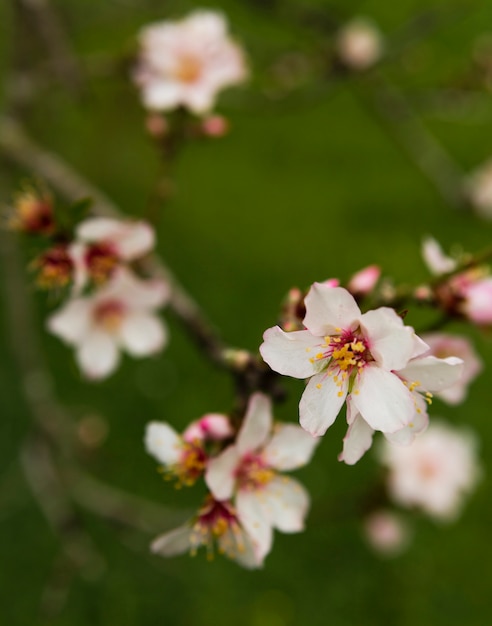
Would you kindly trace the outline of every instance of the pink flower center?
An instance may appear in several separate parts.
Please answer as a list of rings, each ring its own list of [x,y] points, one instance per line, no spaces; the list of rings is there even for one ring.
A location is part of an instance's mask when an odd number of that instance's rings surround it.
[[[179,463],[173,469],[181,485],[192,486],[203,473],[206,466],[207,456],[199,441],[187,442],[183,444],[182,454]]]
[[[112,275],[119,261],[119,257],[114,247],[109,243],[97,243],[89,246],[85,255],[85,262],[89,273],[92,279],[97,284],[105,283]]]
[[[341,331],[341,335],[324,337],[324,343],[320,345],[321,351],[314,357],[310,359],[312,363],[322,360],[327,360],[331,370],[335,369],[345,377],[352,375],[354,370],[358,371],[364,367],[367,363],[374,360],[369,350],[367,341],[361,334],[351,331]]]
[[[38,270],[37,282],[40,287],[47,289],[64,287],[69,283],[72,278],[73,270],[73,263],[65,245],[57,245],[44,253],[34,261],[32,265],[34,269]]]
[[[240,489],[255,491],[262,488],[272,480],[276,473],[265,463],[261,456],[251,454],[245,456],[242,460],[240,465],[236,471],[236,477]]]
[[[204,504],[198,513],[198,517],[192,528],[190,542],[192,547],[191,554],[196,553],[196,549],[203,544],[206,548],[209,560],[213,559],[214,553],[214,541],[219,540],[219,552],[224,553],[232,558],[246,550],[244,532],[241,527],[234,508],[230,502],[225,501],[221,502],[214,500],[212,496],[208,496]]]
[[[98,325],[108,332],[116,332],[120,327],[125,315],[125,306],[120,300],[106,300],[106,301],[99,303],[95,308],[93,312],[93,316],[96,323]]]

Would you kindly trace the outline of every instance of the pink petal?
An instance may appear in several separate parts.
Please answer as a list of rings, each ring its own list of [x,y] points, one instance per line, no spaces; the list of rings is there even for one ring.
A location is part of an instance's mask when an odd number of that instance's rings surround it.
[[[251,396],[243,423],[239,431],[236,442],[238,450],[241,455],[254,451],[260,448],[267,440],[272,428],[272,411],[270,399],[265,395],[261,393],[256,393]]]
[[[315,365],[310,360],[317,352],[317,348],[323,341],[318,337],[314,337],[309,331],[305,330],[289,332],[284,332],[280,327],[276,326],[266,330],[263,336],[264,342],[260,347],[260,352],[265,362],[269,365],[271,369],[281,374],[303,379],[313,375],[316,371]]]
[[[221,501],[229,499],[233,493],[236,480],[235,471],[240,462],[240,454],[237,446],[230,446],[218,456],[209,461],[205,475],[205,481],[216,500]]]
[[[360,415],[358,414],[349,427],[346,435],[343,441],[343,450],[338,459],[349,465],[353,465],[359,461],[372,444],[374,431]]]
[[[307,432],[316,437],[323,435],[326,431],[334,422],[344,402],[347,393],[348,383],[347,381],[340,387],[334,382],[332,377],[322,373],[312,377],[307,386],[302,396],[299,407],[300,411],[300,424]]]
[[[354,298],[346,289],[337,287],[330,287],[320,283],[314,283],[305,299],[306,313],[303,323],[313,335],[320,336],[339,334],[340,329],[353,330],[357,327],[361,316],[361,312]]]
[[[266,463],[273,468],[283,471],[289,471],[306,465],[311,459],[315,448],[319,442],[319,439],[315,438],[298,426],[291,424],[276,425],[273,436],[264,449],[262,456]]]
[[[146,451],[159,461],[165,465],[173,465],[180,460],[182,451],[182,439],[170,425],[164,422],[150,422],[146,428],[144,440]]]

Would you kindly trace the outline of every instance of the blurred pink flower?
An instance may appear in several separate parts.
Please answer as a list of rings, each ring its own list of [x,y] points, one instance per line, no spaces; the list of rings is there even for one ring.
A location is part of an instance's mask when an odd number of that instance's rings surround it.
[[[217,543],[219,553],[224,554],[231,559],[235,560],[241,565],[249,569],[261,568],[264,559],[259,558],[254,548],[253,541],[243,526],[232,503],[225,501],[218,501],[209,495],[204,504],[199,510],[196,516],[183,526],[157,537],[151,544],[151,551],[165,557],[178,555],[188,551],[194,555],[200,547],[205,546],[209,560],[213,558],[215,549],[215,543]]]
[[[428,349],[426,344],[418,338],[413,329],[404,325],[402,320],[393,309],[381,308],[362,314],[354,298],[346,289],[315,283],[305,298],[306,314],[303,322],[306,329],[287,333],[278,327],[269,328],[264,334],[264,342],[259,349],[263,358],[274,371],[297,378],[311,378],[300,401],[300,422],[302,427],[315,436],[322,435],[334,421],[347,397],[352,401],[354,413],[358,412],[371,428],[387,433],[393,433],[407,426],[414,418],[415,408],[413,395],[395,371],[404,369],[411,359],[422,354]]]
[[[76,359],[81,369],[90,378],[103,379],[115,370],[119,362],[121,349],[136,357],[143,357],[161,350],[167,342],[167,332],[163,323],[155,314],[155,310],[164,304],[168,296],[168,286],[161,280],[141,280],[136,277],[126,268],[120,267],[109,282],[91,296],[74,298],[49,317],[47,324],[48,330],[76,348]]]
[[[228,35],[225,17],[220,12],[199,10],[179,21],[165,21],[147,26],[140,31],[139,39],[141,48],[139,62],[135,75],[135,81],[140,88],[144,106],[153,110],[169,110],[183,106],[198,114],[207,113],[214,105],[218,92],[226,87],[243,82],[247,76],[247,69],[243,51]]]
[[[470,340],[467,337],[435,332],[422,335],[422,339],[428,344],[430,349],[429,354],[433,355],[439,358],[445,358],[453,355],[463,360],[463,371],[461,377],[452,385],[436,393],[436,396],[451,404],[457,404],[463,401],[466,397],[468,385],[474,380],[483,369],[483,365]]]
[[[387,556],[396,556],[406,549],[410,540],[410,535],[408,527],[398,514],[387,510],[379,510],[370,514],[364,521],[363,528],[365,537],[373,549],[382,555]]]
[[[235,495],[235,503],[239,519],[254,541],[255,552],[261,561],[271,548],[273,528],[289,533],[302,531],[309,504],[309,495],[300,483],[279,473],[301,467],[308,463],[318,442],[299,427],[291,424],[273,424],[271,402],[268,397],[259,392],[251,397],[245,417],[235,443],[209,462],[204,479],[216,500],[229,500]]]
[[[386,442],[380,453],[381,461],[389,469],[388,486],[390,495],[396,503],[409,507],[416,506],[435,518],[447,521],[457,517],[462,507],[464,496],[474,488],[479,477],[479,470],[476,455],[476,439],[471,433],[459,430],[440,422],[433,422],[426,432],[417,437],[412,445],[401,449]]]
[[[370,265],[353,275],[350,280],[347,287],[352,294],[359,295],[365,295],[369,293],[373,290],[379,279],[381,274],[381,269],[375,265]]]

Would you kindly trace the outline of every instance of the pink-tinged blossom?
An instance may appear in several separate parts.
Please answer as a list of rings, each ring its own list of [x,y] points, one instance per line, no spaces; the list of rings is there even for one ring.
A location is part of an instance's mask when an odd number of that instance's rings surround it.
[[[391,511],[385,510],[379,510],[372,513],[364,520],[363,529],[365,537],[371,547],[378,553],[383,556],[392,557],[400,554],[408,547],[410,540],[410,534],[408,526],[401,517],[401,516]]]
[[[377,265],[371,265],[361,270],[352,276],[347,286],[348,290],[355,295],[366,295],[372,291],[380,278],[381,270]]]
[[[435,295],[445,310],[452,314],[458,314],[467,318],[478,325],[492,325],[492,278],[489,274],[489,268],[482,265],[461,271],[439,285],[435,292]],[[438,242],[430,237],[423,242],[423,257],[431,272],[436,275],[454,271],[458,266],[458,262],[444,254]]]
[[[445,333],[436,333],[422,334],[422,339],[428,344],[430,349],[429,354],[441,358],[446,358],[452,356],[460,358],[463,362],[463,371],[461,377],[451,386],[436,393],[436,396],[450,404],[457,404],[462,402],[466,397],[469,384],[479,375],[483,368],[482,362],[469,339],[463,336],[458,336]]]
[[[342,63],[351,69],[357,71],[366,70],[378,62],[382,55],[384,46],[381,33],[377,26],[372,20],[363,17],[354,19],[346,24],[339,32],[336,38],[336,52],[338,57]]]
[[[427,406],[431,404],[433,395],[451,386],[455,385],[462,376],[463,364],[462,360],[453,356],[441,359],[431,356],[423,356],[410,360],[406,367],[393,373],[403,382],[410,393],[414,404],[413,415],[409,423],[405,426],[393,433],[383,433],[387,440],[394,444],[405,446],[411,445],[415,438],[427,428],[429,420],[427,410]],[[374,430],[354,407],[350,397],[347,401],[347,420],[349,427],[343,442],[343,450],[338,459],[350,465],[355,464],[372,445]]]
[[[193,556],[200,547],[205,547],[209,559],[213,559],[216,545],[218,552],[237,562],[245,568],[254,569],[261,567],[264,559],[259,558],[254,548],[252,539],[241,523],[235,508],[231,502],[216,500],[209,495],[195,517],[183,526],[157,537],[151,545],[151,551],[162,556],[168,557],[190,552]]]
[[[167,422],[152,422],[147,425],[145,436],[145,446],[147,451],[162,464],[166,476],[177,479],[179,485],[191,486],[203,475],[209,458],[208,443],[225,440],[232,436],[233,429],[227,416],[219,414],[209,414],[193,422],[186,429],[181,436]]]
[[[103,217],[94,217],[80,223],[76,230],[76,240],[70,247],[70,254],[75,266],[74,291],[77,295],[85,287],[89,280],[98,285],[105,283],[114,273],[121,264],[133,261],[150,252],[155,243],[155,236],[152,227],[143,221],[120,220]]]
[[[372,429],[392,434],[409,425],[414,418],[415,408],[413,395],[400,376],[396,372],[406,367],[411,359],[423,354],[429,347],[417,337],[412,327],[404,326],[402,319],[391,308],[381,308],[362,314],[353,296],[344,288],[331,288],[315,282],[305,299],[306,315],[303,322],[306,329],[287,333],[277,326],[269,329],[264,334],[264,342],[259,349],[263,358],[270,367],[281,374],[303,379],[310,378],[300,402],[300,422],[302,427],[315,436],[323,435],[334,421],[348,396],[353,407],[353,411],[359,413]]]
[[[76,348],[76,359],[80,368],[87,377],[94,379],[103,379],[117,368],[120,358],[120,349],[134,357],[143,357],[160,351],[167,342],[167,330],[154,311],[164,304],[168,296],[168,286],[161,280],[140,280],[125,268],[120,267],[109,282],[90,296],[73,298],[48,319],[48,330]]]
[[[476,439],[471,433],[459,430],[440,422],[433,422],[426,432],[417,437],[411,446],[402,448],[386,443],[381,451],[381,461],[389,469],[388,480],[389,494],[396,503],[408,507],[417,507],[437,519],[448,521],[457,517],[462,507],[464,498],[475,486],[480,474],[476,456]]]
[[[296,425],[288,424],[273,424],[271,403],[268,397],[260,393],[251,396],[246,415],[234,445],[227,448],[217,457],[210,460],[206,471],[205,480],[213,496],[219,501],[230,500],[235,495],[235,503],[239,519],[253,540],[256,554],[261,561],[271,548],[274,528],[287,533],[300,532],[304,527],[304,521],[309,505],[309,497],[303,486],[295,480],[280,473],[304,466],[311,458],[317,441]]]
[[[152,110],[170,110],[182,106],[198,114],[206,113],[214,106],[217,95],[222,89],[245,81],[247,74],[246,63],[242,49],[232,41],[227,32],[227,24],[224,16],[219,12],[199,10],[179,21],[164,21],[143,28],[139,34],[140,50],[139,64],[135,74],[135,81],[140,88],[144,106]]]

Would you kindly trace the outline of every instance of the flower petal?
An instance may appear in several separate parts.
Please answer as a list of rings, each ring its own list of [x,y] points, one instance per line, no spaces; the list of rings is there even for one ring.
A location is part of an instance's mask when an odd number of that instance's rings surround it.
[[[210,460],[207,467],[205,475],[205,481],[216,500],[221,501],[230,499],[233,494],[234,488],[236,482],[235,471],[240,462],[240,455],[237,445],[229,447],[218,456]]]
[[[164,556],[172,556],[181,554],[189,550],[191,546],[190,539],[192,531],[191,526],[188,524],[173,530],[158,537],[153,541],[150,547],[152,552]]]
[[[162,322],[154,315],[139,311],[132,311],[125,316],[119,330],[119,338],[122,344],[130,355],[137,357],[143,356],[157,352],[163,348],[167,341],[167,333]]]
[[[352,402],[361,415],[372,428],[384,432],[395,432],[408,424],[412,419],[415,409],[411,393],[397,376],[378,367],[374,364],[365,366],[356,379],[351,397]]]
[[[297,378],[303,379],[313,375],[316,371],[315,365],[310,360],[310,353],[316,349],[321,343],[320,338],[312,335],[309,331],[305,330],[289,332],[284,332],[280,327],[276,326],[266,330],[263,336],[264,342],[260,347],[260,352],[265,362],[269,365],[271,369],[281,374]]]
[[[255,393],[250,398],[246,414],[243,422],[238,434],[236,443],[238,450],[241,455],[258,449],[265,443],[272,429],[272,411],[270,399],[265,395],[261,393]]]
[[[79,365],[82,370],[89,378],[98,379],[104,378],[113,372],[116,368],[119,362],[120,356],[116,345],[111,336],[98,330],[93,330],[84,340],[80,345],[76,353],[76,358]]]
[[[304,466],[309,462],[320,439],[315,438],[300,427],[292,424],[280,424],[275,427],[273,436],[264,449],[262,456],[269,466],[282,471],[289,471]]]
[[[72,345],[80,343],[88,332],[90,327],[90,318],[91,304],[85,299],[78,299],[70,301],[62,308],[49,317],[47,321],[48,330],[62,339],[67,343]]]
[[[337,459],[344,462],[349,465],[353,465],[359,461],[372,444],[374,431],[364,419],[358,414],[349,426],[347,433],[343,441],[343,450]]]
[[[412,356],[415,348],[414,331],[411,327],[404,326],[403,321],[393,309],[382,307],[363,314],[360,323],[363,334],[368,338],[370,352],[379,366],[389,371],[403,368]]]
[[[164,422],[151,422],[147,425],[144,440],[146,451],[159,461],[165,465],[173,465],[180,461],[182,449],[182,439],[170,425]]]
[[[426,403],[420,395],[417,395],[417,403],[420,410],[419,412],[416,411],[412,420],[408,425],[393,433],[384,433],[385,437],[390,443],[402,446],[407,446],[412,444],[416,436],[422,432],[425,431],[429,423],[429,420],[426,408]]]
[[[253,541],[256,557],[261,560],[270,552],[273,540],[273,531],[266,512],[257,493],[253,491],[248,491],[242,490],[237,494],[236,501],[236,506],[238,517],[242,525]]]
[[[451,386],[460,380],[463,373],[464,364],[461,358],[453,357],[449,357],[442,359],[432,356],[428,356],[412,360],[405,368],[397,372],[399,376],[412,383],[420,383],[414,386],[416,390],[423,390],[427,391],[438,392]]]
[[[304,527],[304,521],[309,507],[310,499],[308,493],[301,483],[289,477],[283,476],[276,477],[265,486],[260,495],[268,512],[269,519],[272,526],[283,532],[288,533],[301,532]]]
[[[428,237],[423,241],[422,250],[422,254],[425,262],[430,271],[434,274],[437,275],[449,272],[454,270],[456,266],[456,262],[452,259],[444,254],[440,245],[433,237]]]
[[[155,241],[154,231],[150,225],[142,221],[128,222],[122,223],[122,227],[117,240],[117,249],[122,258],[129,261],[142,256],[147,253],[153,248]]]
[[[347,393],[348,383],[346,380],[341,387],[334,382],[332,377],[324,373],[312,377],[307,386],[302,396],[299,407],[300,413],[300,424],[307,432],[316,437],[323,435],[326,431],[334,422],[344,402]]]
[[[322,283],[314,283],[305,299],[306,313],[303,323],[313,335],[321,336],[338,334],[341,327],[345,330],[354,330],[358,325],[361,316],[361,312],[354,298],[346,289],[337,287],[330,287]]]

